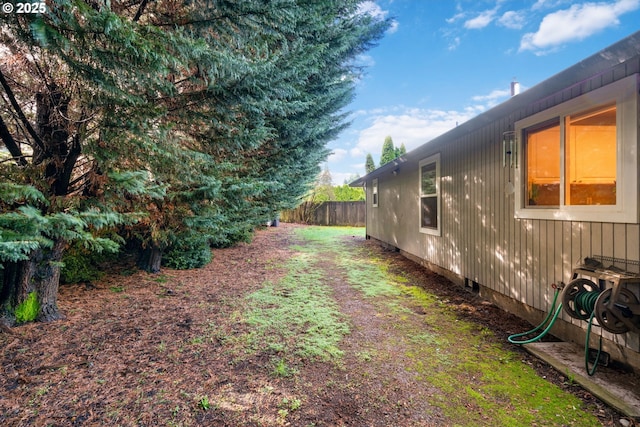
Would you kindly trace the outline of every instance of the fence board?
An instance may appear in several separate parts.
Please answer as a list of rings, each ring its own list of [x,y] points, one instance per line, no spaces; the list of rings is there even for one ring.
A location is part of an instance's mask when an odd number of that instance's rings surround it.
[[[332,201],[318,203],[308,202],[304,202],[295,209],[281,212],[281,221],[285,222],[300,223],[329,226],[365,226],[365,218],[366,212],[365,205],[365,201],[343,202]]]

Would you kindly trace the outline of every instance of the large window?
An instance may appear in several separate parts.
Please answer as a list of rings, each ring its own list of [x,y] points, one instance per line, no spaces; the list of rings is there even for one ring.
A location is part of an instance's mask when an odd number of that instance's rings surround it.
[[[523,166],[516,176],[516,216],[527,218],[619,222],[637,222],[637,120],[637,76],[632,76],[565,103],[516,123],[516,133],[522,148]]]
[[[440,155],[438,154],[421,161],[419,165],[420,169],[420,231],[430,234],[440,235],[440,224],[441,220],[440,211]]]
[[[560,206],[560,166],[561,162],[560,126],[558,120],[554,120],[550,123],[536,125],[524,131],[527,149],[526,154],[527,193],[526,202],[528,206]]]
[[[617,113],[615,104],[579,113],[579,114],[565,116],[565,205],[616,205],[617,160],[616,127],[616,119]]]

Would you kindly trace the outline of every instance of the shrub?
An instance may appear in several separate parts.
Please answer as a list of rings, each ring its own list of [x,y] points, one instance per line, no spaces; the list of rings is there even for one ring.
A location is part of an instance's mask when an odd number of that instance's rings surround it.
[[[117,259],[119,253],[99,252],[93,252],[83,247],[81,243],[74,243],[66,252],[62,260],[64,264],[61,270],[61,282],[66,284],[88,282],[99,280],[105,274],[101,267],[103,263]]]
[[[233,227],[227,227],[226,232],[212,237],[210,240],[210,246],[214,248],[225,248],[230,247],[239,242],[251,243],[254,231],[253,227],[246,225]]]
[[[186,269],[199,268],[205,265],[211,261],[212,256],[208,237],[204,235],[192,233],[183,233],[176,238],[174,242],[168,248],[163,256],[162,265],[176,269]]]

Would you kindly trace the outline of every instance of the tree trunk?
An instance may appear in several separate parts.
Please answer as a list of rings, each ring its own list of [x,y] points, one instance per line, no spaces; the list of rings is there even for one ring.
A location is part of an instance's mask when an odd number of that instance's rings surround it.
[[[6,326],[11,326],[15,324],[15,310],[17,306],[26,300],[28,296],[34,289],[31,279],[34,269],[34,263],[28,261],[10,262],[4,263],[4,268],[0,270],[0,322]]]
[[[10,263],[6,263],[0,277],[0,322],[8,326],[16,323],[16,309],[27,300],[32,291],[36,293],[38,305],[38,312],[34,320],[46,322],[57,320],[63,318],[57,306],[57,298],[60,274],[60,262],[66,245],[63,240],[57,240],[54,244],[53,248],[44,250],[37,250],[31,253],[29,260]]]
[[[153,244],[143,249],[138,260],[137,264],[139,268],[150,273],[156,273],[160,272],[161,267],[162,253],[162,248]]]
[[[39,251],[42,258],[38,260],[36,273],[34,279],[40,309],[37,318],[38,321],[47,322],[58,320],[64,318],[57,305],[57,298],[59,286],[60,272],[61,267],[60,265],[66,244],[63,239],[56,240],[52,249],[44,251]]]
[[[33,159],[34,164],[45,163],[45,178],[50,185],[51,195],[60,196],[66,195],[74,166],[80,152],[79,141],[69,141],[68,123],[65,117],[68,113],[69,100],[54,84],[47,93],[36,93],[36,114],[37,132],[43,142],[46,152],[34,146]]]

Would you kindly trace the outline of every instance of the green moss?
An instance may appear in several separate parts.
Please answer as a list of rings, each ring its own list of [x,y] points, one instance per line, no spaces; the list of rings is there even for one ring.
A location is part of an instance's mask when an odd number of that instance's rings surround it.
[[[39,312],[40,307],[37,298],[36,292],[31,292],[23,302],[16,307],[15,312],[15,316],[17,323],[24,323],[29,322],[35,320]]]
[[[488,328],[460,318],[447,301],[423,288],[411,285],[412,277],[395,273],[396,268],[385,259],[366,249],[348,243],[350,238],[362,231],[333,227],[306,227],[297,231],[297,237],[305,243],[294,248],[298,252],[283,266],[287,273],[276,283],[265,283],[262,289],[247,298],[252,309],[242,315],[253,331],[247,339],[254,351],[260,349],[278,353],[273,370],[283,377],[295,356],[311,359],[340,361],[340,339],[350,332],[348,326],[333,298],[328,280],[336,280],[335,270],[329,277],[324,269],[326,260],[339,265],[341,279],[361,294],[394,332],[385,342],[356,352],[358,360],[380,366],[402,355],[405,371],[435,390],[429,401],[448,426],[495,426],[530,425],[597,426],[599,421],[583,409],[580,400],[538,376],[535,371],[502,345]],[[420,317],[407,321],[415,313],[420,313]]]

